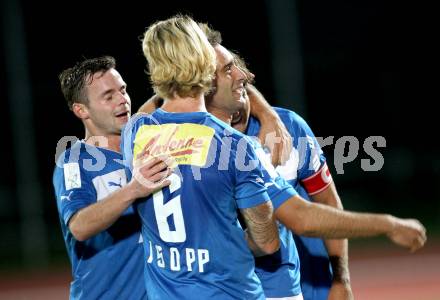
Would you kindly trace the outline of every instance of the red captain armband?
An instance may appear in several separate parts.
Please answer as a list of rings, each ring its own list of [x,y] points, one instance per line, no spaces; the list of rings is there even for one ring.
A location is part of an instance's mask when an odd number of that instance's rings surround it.
[[[326,163],[324,163],[324,164],[316,173],[309,177],[301,181],[304,187],[309,195],[314,195],[319,193],[328,187],[332,181],[332,177]]]

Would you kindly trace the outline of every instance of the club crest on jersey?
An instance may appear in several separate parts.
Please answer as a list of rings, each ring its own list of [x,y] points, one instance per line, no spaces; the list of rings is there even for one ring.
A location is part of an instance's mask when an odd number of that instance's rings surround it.
[[[81,177],[80,173],[79,164],[77,163],[67,163],[63,165],[65,188],[67,190],[69,190],[77,188],[81,188]]]
[[[210,144],[214,134],[214,129],[203,125],[183,123],[185,124],[142,125],[138,130],[134,141],[134,158],[145,148],[148,155],[155,156],[166,154],[173,156],[177,164],[182,164],[200,166],[205,166]]]

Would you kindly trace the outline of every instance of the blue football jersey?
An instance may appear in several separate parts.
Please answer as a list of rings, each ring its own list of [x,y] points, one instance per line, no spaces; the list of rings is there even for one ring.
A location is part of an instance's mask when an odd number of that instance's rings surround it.
[[[267,189],[267,192],[271,201],[273,205],[274,211],[286,201],[290,198],[298,194],[298,192],[282,177],[272,165],[270,155],[268,155],[260,144],[255,137],[249,137],[249,144],[254,150],[262,166],[263,180]],[[279,224],[279,228],[282,228],[284,226]]]
[[[143,246],[139,243],[141,227],[139,218],[132,207],[128,208],[118,220],[106,230],[82,242],[76,240],[70,231],[68,225],[70,218],[81,209],[95,203],[126,184],[126,176],[121,154],[110,150],[92,146],[78,140],[73,146],[61,154],[57,161],[53,176],[53,181],[62,231],[72,267],[73,280],[70,289],[70,299],[147,299],[143,275]]]
[[[276,168],[277,172],[292,185],[299,194],[305,199],[310,201],[309,195],[301,182],[314,175],[325,163],[325,158],[321,149],[312,131],[305,121],[298,115],[290,110],[279,108],[274,108],[292,137],[293,148],[288,161],[284,166],[280,166]],[[304,299],[327,299],[329,290],[332,282],[332,272],[326,248],[323,239],[298,236],[294,234],[293,235],[301,264],[301,287]],[[271,283],[266,284],[264,277],[260,277],[265,288],[266,296],[273,295],[266,292],[267,289],[279,291],[285,287],[279,284],[286,276],[282,269],[276,271],[275,265]],[[250,136],[257,136],[260,129],[260,125],[257,119],[251,117],[248,126],[246,134]],[[294,254],[297,250],[292,248],[292,252],[290,257],[295,258]],[[258,263],[257,266],[257,272],[259,272]]]
[[[282,223],[277,222],[280,239],[280,249],[274,254],[255,258],[256,273],[262,283],[263,289],[266,297],[273,298],[280,298],[301,295],[300,276],[300,263],[294,239],[291,231],[286,228]],[[273,203],[274,211],[291,197],[298,194],[286,180],[279,175],[275,168],[271,165],[270,155],[265,152],[259,143],[255,143],[253,146],[265,168],[268,172],[263,174],[270,177],[272,181],[265,179],[265,181],[270,181],[266,185],[268,189],[268,193]]]
[[[152,115],[140,114],[134,116],[126,126],[122,140],[124,160],[128,163],[127,174],[131,176],[131,164],[138,153],[144,150],[150,155],[170,154],[175,160],[177,167],[171,178],[172,184],[149,197],[137,202],[136,206],[142,221],[142,230],[146,260],[145,277],[149,299],[264,299],[263,291],[259,280],[254,271],[254,258],[248,247],[244,237],[244,233],[237,219],[237,210],[256,206],[270,200],[265,186],[267,177],[249,138],[240,133],[207,112],[179,113],[169,113],[158,108]],[[285,197],[286,189],[281,189],[280,198]]]

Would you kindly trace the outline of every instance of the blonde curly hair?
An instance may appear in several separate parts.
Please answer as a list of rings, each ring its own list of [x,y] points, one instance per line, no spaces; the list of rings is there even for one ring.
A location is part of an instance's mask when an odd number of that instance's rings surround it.
[[[181,97],[194,97],[202,93],[206,93],[210,90],[212,81],[215,75],[216,63],[216,55],[214,50],[208,41],[205,35],[195,21],[187,16],[182,16],[178,15],[169,19],[157,22],[150,26],[145,33],[142,44],[144,54],[147,60],[148,64],[150,79],[153,86],[154,90],[160,97],[169,99],[175,97],[175,93]]]

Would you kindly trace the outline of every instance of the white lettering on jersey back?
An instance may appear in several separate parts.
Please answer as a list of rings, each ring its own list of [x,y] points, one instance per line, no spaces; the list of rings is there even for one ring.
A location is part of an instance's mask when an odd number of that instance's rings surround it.
[[[297,178],[297,174],[299,166],[299,153],[297,149],[293,147],[288,160],[284,165],[276,167],[276,170],[280,175],[282,177],[286,180],[293,180]]]
[[[124,169],[120,169],[103,175],[97,176],[92,180],[94,186],[97,193],[97,201],[101,200],[111,193],[119,189],[126,184],[126,175]]]
[[[78,163],[65,163],[63,167],[65,183],[65,187],[66,191],[72,189],[77,188],[81,188],[81,177]]]
[[[170,269],[173,271],[179,271],[180,269],[180,256],[179,252],[177,248],[172,247],[171,249],[170,247]]]
[[[186,259],[187,267],[188,271],[192,271],[192,265],[196,260],[195,254],[195,250],[191,248],[187,248],[185,249],[186,253]]]
[[[159,245],[155,245],[150,241],[148,241],[149,245],[149,254],[147,260],[148,264],[156,263],[158,267],[162,268],[166,268],[176,272],[181,271],[185,271],[184,267],[186,266],[188,272],[197,272],[197,271],[201,273],[205,272],[205,265],[210,262],[210,255],[208,249],[203,249],[185,248],[181,249],[174,247],[169,247],[163,248]],[[164,252],[167,252],[168,261],[165,261],[165,257]],[[194,269],[194,264],[198,264],[198,268]],[[184,263],[181,261],[183,260],[187,261]]]

